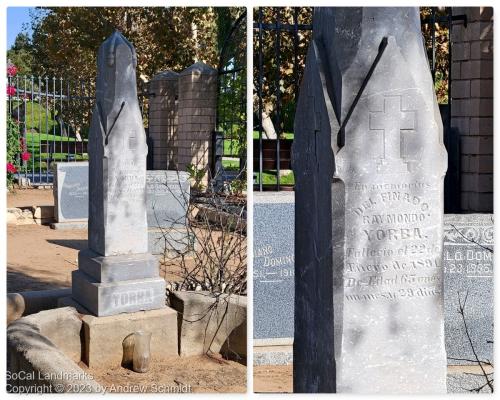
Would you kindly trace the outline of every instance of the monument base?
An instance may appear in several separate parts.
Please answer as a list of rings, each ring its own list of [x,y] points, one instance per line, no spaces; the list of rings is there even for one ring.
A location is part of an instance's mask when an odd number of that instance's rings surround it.
[[[141,279],[102,283],[90,276],[80,271],[72,271],[72,293],[75,300],[86,308],[93,314],[97,316],[109,316],[123,313],[159,309],[165,307],[165,280],[159,277],[153,278]]]
[[[68,306],[75,307],[82,316],[83,326],[82,333],[82,360],[90,367],[109,367],[121,365],[123,354],[122,341],[130,334],[140,330],[152,333],[151,340],[151,355],[153,359],[159,359],[178,356],[177,312],[170,307],[166,307],[157,310],[143,311],[104,317],[96,317],[70,297],[64,297],[59,300],[59,307]]]
[[[78,252],[78,270],[72,272],[72,293],[75,300],[97,316],[105,316],[114,315],[126,312],[133,312],[163,308],[165,304],[165,280],[159,276],[158,259],[149,253],[132,254],[109,256],[103,256],[89,249]]]

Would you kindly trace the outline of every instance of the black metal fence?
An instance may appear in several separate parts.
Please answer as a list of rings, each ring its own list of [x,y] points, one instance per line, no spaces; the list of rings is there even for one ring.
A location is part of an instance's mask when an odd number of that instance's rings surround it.
[[[254,190],[293,190],[294,180],[291,168],[291,145],[293,141],[293,122],[297,95],[305,63],[305,56],[312,34],[312,7],[260,7],[254,11],[254,119],[253,123],[254,129],[253,147],[254,151]],[[451,55],[450,28],[453,21],[459,20],[466,24],[465,15],[453,16],[451,8],[421,7],[422,31],[427,49],[431,71],[442,113],[444,128],[445,143],[450,155],[447,177],[445,183],[445,210],[452,213],[456,208],[460,187],[459,139],[457,133],[450,126]]]
[[[71,82],[62,78],[18,75],[8,78],[8,89],[7,108],[8,116],[19,125],[19,135],[18,140],[21,146],[21,152],[17,155],[18,177],[23,177],[29,179],[33,185],[52,183],[52,163],[59,161],[74,161],[87,159],[87,144],[90,116],[94,101],[94,92],[93,85],[83,81]]]
[[[88,159],[87,147],[91,116],[95,100],[95,82],[71,81],[61,78],[36,76],[24,76],[18,75],[8,77],[7,110],[8,117],[18,125],[18,136],[17,140],[20,144],[20,151],[16,156],[17,171],[16,175],[19,180],[23,178],[28,180],[32,186],[51,184],[53,180],[53,163],[64,161],[82,161]],[[140,91],[139,99],[144,121],[147,125],[147,93]]]
[[[247,151],[246,128],[247,123],[246,102],[246,81],[247,77],[246,70],[246,27],[247,15],[245,10],[235,21],[224,40],[219,57],[216,126],[213,142],[213,163],[212,167],[214,175],[216,181],[228,181],[236,179],[246,180],[246,155]]]

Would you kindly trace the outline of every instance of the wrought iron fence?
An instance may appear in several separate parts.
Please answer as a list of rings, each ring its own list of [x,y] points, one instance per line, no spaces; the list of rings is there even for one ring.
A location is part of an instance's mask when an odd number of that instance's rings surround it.
[[[17,179],[27,178],[32,186],[51,184],[53,180],[52,166],[55,162],[68,161],[82,161],[88,159],[87,147],[91,116],[95,100],[95,89],[94,82],[76,81],[70,81],[62,78],[35,76],[18,76],[8,77],[7,112],[9,117],[19,125],[19,135],[18,139],[22,151],[16,156],[16,162],[18,166]],[[147,116],[147,93],[140,92],[139,99],[143,115]],[[147,117],[144,120],[147,125]]]
[[[34,76],[22,76],[8,77],[8,85],[9,89],[7,110],[8,116],[19,124],[19,141],[21,145],[21,153],[17,155],[18,177],[28,178],[33,185],[52,183],[53,178],[51,168],[53,163],[59,161],[74,161],[87,159],[87,144],[90,116],[94,101],[93,85],[83,81],[71,82],[62,78]]]
[[[245,10],[235,21],[224,40],[219,57],[216,126],[213,142],[214,151],[213,168],[215,180],[221,182],[236,179],[246,180],[246,154],[247,150],[246,129],[247,116],[246,111],[246,30],[247,14]]]
[[[293,124],[296,100],[305,62],[305,56],[312,34],[312,7],[259,7],[254,14],[254,141],[254,190],[293,190],[294,180],[291,168],[291,144],[293,140]],[[452,22],[458,20],[467,23],[465,15],[453,15],[451,8],[423,7],[421,11],[422,31],[428,53],[430,66],[443,117],[445,144],[450,154],[448,172],[445,184],[446,211],[452,212],[459,196],[460,184],[458,180],[460,175],[458,134],[450,126],[450,100],[451,54],[450,29]]]

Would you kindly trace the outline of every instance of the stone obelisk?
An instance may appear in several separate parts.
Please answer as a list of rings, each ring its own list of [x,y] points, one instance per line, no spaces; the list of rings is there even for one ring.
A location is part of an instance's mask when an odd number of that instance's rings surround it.
[[[98,53],[98,72],[96,88],[96,102],[93,112],[89,137],[89,225],[88,238],[89,248],[80,252],[78,259],[79,269],[73,272],[72,281],[73,298],[95,315],[100,316],[161,308],[165,306],[165,282],[159,275],[158,261],[148,251],[146,204],[146,157],[148,152],[144,127],[138,102],[136,84],[136,71],[137,59],[134,46],[116,30],[101,46]]]
[[[446,393],[446,359],[444,344],[442,246],[443,218],[443,181],[447,166],[447,156],[442,139],[442,124],[421,32],[418,8],[352,8],[315,8],[313,23],[313,39],[310,45],[296,113],[293,155],[296,185],[295,244],[295,289],[294,390],[298,392],[328,392],[394,394]]]

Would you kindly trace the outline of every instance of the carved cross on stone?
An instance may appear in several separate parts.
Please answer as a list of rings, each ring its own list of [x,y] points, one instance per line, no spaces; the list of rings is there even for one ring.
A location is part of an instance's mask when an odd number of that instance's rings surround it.
[[[402,110],[402,96],[385,96],[383,111],[379,112],[370,112],[369,125],[369,130],[379,130],[383,131],[383,153],[378,162],[378,167],[396,162],[402,158],[401,151],[401,135],[402,131],[414,130],[416,127],[416,111],[406,111]]]

